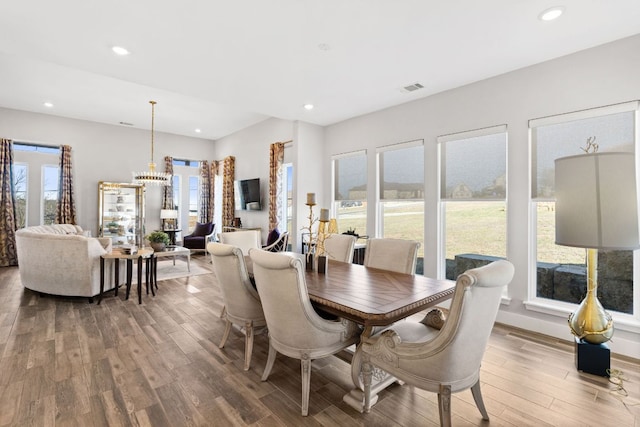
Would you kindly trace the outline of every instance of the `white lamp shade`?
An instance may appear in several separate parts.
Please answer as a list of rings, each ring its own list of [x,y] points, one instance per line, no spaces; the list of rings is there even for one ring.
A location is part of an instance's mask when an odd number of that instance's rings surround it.
[[[160,214],[160,218],[163,219],[174,219],[178,217],[178,213],[177,210],[163,209],[161,209]]]
[[[555,185],[556,205],[555,209],[556,227],[556,244],[567,246],[612,250],[632,250],[640,247],[640,237],[638,232],[637,195],[635,169],[635,157],[633,153],[615,152],[586,154],[555,159]]]

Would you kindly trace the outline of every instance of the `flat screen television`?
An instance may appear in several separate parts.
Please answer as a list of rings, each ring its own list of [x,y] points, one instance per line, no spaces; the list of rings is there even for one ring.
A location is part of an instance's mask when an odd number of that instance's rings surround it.
[[[235,182],[236,202],[236,209],[243,210],[261,210],[260,195],[260,182],[259,178],[254,178],[256,179],[240,180]]]

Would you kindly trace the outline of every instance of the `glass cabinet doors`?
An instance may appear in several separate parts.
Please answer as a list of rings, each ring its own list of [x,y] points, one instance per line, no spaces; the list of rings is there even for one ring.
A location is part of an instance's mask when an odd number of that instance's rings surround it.
[[[98,185],[99,197],[98,213],[99,217],[98,232],[100,237],[111,237],[113,246],[129,244],[142,247],[144,242],[144,194],[145,188],[143,184],[119,183],[100,181]]]

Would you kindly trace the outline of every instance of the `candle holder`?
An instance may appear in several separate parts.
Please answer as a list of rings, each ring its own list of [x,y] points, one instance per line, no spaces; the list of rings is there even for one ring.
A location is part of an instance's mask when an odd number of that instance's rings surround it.
[[[308,238],[307,242],[303,242],[303,245],[307,244],[307,251],[305,257],[307,270],[313,270],[314,251],[313,243],[314,241],[313,225],[317,220],[313,213],[313,206],[315,206],[315,194],[311,193],[307,193],[307,201],[306,205],[309,206],[309,227],[302,227],[302,230],[308,230]]]
[[[329,221],[324,219],[320,219],[318,229],[316,244],[317,262],[318,269],[318,273],[325,274],[327,270],[328,264],[328,259],[325,248],[324,243],[327,236],[325,232],[326,226]]]

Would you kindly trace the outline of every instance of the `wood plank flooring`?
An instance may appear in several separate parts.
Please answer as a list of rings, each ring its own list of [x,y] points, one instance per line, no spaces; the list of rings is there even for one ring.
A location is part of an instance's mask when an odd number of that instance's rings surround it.
[[[350,388],[349,366],[335,356],[313,362],[309,417],[300,416],[300,362],[279,355],[268,382],[260,381],[267,357],[268,343],[266,334],[256,336],[251,369],[243,372],[243,335],[234,329],[224,350],[217,347],[225,326],[219,317],[223,303],[214,274],[162,281],[156,298],[145,295],[140,306],[135,295],[126,302],[122,291],[117,298],[110,292],[100,305],[89,304],[87,299],[41,296],[22,287],[17,268],[0,268],[0,426],[395,426],[438,425],[437,395],[407,386],[395,385],[383,393],[370,414],[360,414],[343,403],[341,398]],[[640,368],[637,360],[612,358],[612,368],[623,370],[628,397],[622,398],[607,379],[575,371],[572,343],[497,325],[492,334],[482,367],[482,389],[492,426],[640,426]],[[454,395],[452,405],[454,426],[485,426],[468,390]],[[208,260],[204,255],[192,257],[192,261],[208,268]]]

